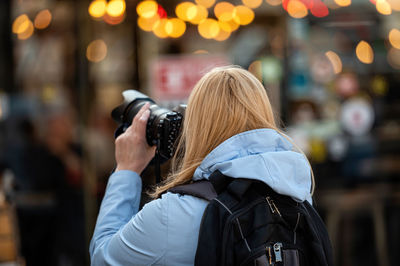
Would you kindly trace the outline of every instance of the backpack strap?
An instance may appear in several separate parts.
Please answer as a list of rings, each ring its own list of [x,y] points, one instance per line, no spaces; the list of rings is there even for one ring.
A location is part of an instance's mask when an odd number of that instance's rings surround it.
[[[212,184],[209,180],[202,180],[190,184],[182,185],[169,189],[168,192],[186,195],[189,195],[204,199],[208,201],[210,201],[218,196]]]

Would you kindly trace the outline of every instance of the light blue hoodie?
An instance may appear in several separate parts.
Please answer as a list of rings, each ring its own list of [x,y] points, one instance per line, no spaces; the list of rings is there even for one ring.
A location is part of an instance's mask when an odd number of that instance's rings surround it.
[[[129,171],[118,171],[111,175],[98,217],[96,226],[90,246],[91,265],[193,265],[201,219],[208,201],[187,195],[183,196],[177,194],[167,193],[160,198],[145,205],[142,210],[138,211],[141,191],[141,180],[139,174]],[[310,167],[305,157],[300,153],[293,151],[293,145],[273,129],[257,129],[236,135],[223,142],[206,157],[194,173],[193,180],[207,179],[213,171],[218,170],[224,174],[236,178],[247,178],[260,180],[267,184],[278,193],[290,196],[297,201],[311,200],[310,190],[311,186]]]

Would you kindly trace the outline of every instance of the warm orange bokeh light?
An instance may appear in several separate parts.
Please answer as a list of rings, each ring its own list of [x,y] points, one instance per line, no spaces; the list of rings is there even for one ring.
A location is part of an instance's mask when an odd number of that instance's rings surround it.
[[[376,8],[379,13],[383,15],[390,15],[392,13],[392,9],[390,4],[385,0],[377,0],[376,4]]]
[[[214,13],[218,20],[223,21],[229,21],[233,19],[235,6],[233,4],[226,2],[221,2],[217,4],[216,5],[214,8]]]
[[[187,16],[192,24],[198,24],[200,23],[208,17],[208,11],[204,6],[198,5],[197,6],[189,8],[188,11]],[[195,10],[195,12],[192,11]]]
[[[280,5],[282,2],[282,0],[266,0],[266,1],[269,5],[276,6]]]
[[[387,1],[390,5],[392,10],[399,11],[400,11],[400,1],[398,0],[387,0]]]
[[[195,2],[199,5],[206,7],[204,8],[209,8],[214,5],[216,0],[195,0]]]
[[[340,58],[336,53],[332,51],[329,51],[325,53],[326,57],[328,58],[331,63],[335,74],[340,74],[338,73],[342,72],[342,62]]]
[[[303,18],[308,15],[308,10],[306,6],[301,2],[297,0],[290,0],[287,6],[287,10],[290,16],[294,18]]]
[[[392,46],[397,49],[400,49],[400,31],[397,29],[392,29],[389,33],[389,41]]]
[[[370,64],[373,62],[374,58],[374,53],[372,48],[368,43],[364,41],[360,41],[356,48],[356,53],[357,57],[361,62],[366,64]]]
[[[242,3],[246,6],[250,8],[257,8],[262,4],[263,0],[242,0]]]
[[[52,16],[49,10],[47,9],[40,11],[37,15],[34,21],[34,26],[38,29],[44,29],[49,26],[52,19]]]
[[[214,38],[215,40],[220,41],[224,41],[226,40],[230,37],[231,33],[230,31],[226,31],[220,28],[218,35],[215,37]]]
[[[192,14],[194,9],[196,13],[197,11],[197,9],[195,4],[191,2],[184,2],[179,4],[178,4],[175,10],[177,17],[185,21],[189,21],[189,15],[190,15],[192,19],[196,14],[197,13]]]
[[[158,14],[156,14],[156,15],[150,18],[147,18],[139,16],[138,19],[138,25],[142,30],[150,32],[151,31],[152,31],[154,25],[160,18]]]
[[[202,22],[198,25],[198,30],[200,35],[205,38],[207,39],[211,39],[216,37],[219,34],[220,28],[217,20],[210,18],[208,18]]]
[[[95,0],[94,2],[93,0],[89,6],[88,11],[91,16],[95,18],[99,18],[101,17],[105,14],[107,6],[107,2],[104,0]]]
[[[248,71],[250,72],[262,82],[263,78],[262,77],[262,62],[259,60],[255,60],[257,61],[253,61],[249,66]]]
[[[88,46],[86,52],[86,56],[89,61],[94,62],[99,62],[103,60],[106,57],[107,53],[107,46],[103,40],[99,39],[91,42]]]
[[[168,19],[168,20],[165,25],[165,31],[169,37],[176,38],[177,38],[181,37],[184,33],[186,29],[186,25],[184,21],[180,19],[176,18],[171,18],[173,19]]]
[[[18,33],[18,36],[17,36],[19,40],[25,40],[29,38],[33,35],[34,31],[34,27],[32,22],[28,19],[28,25],[25,30],[25,31]]]
[[[396,69],[400,69],[400,50],[392,48],[388,50],[387,59],[389,63],[392,67]]]
[[[137,14],[141,17],[149,19],[154,17],[157,13],[158,9],[158,5],[156,1],[143,1],[139,3],[136,8],[137,12]]]
[[[125,1],[123,0],[110,0],[107,5],[106,12],[109,16],[114,17],[119,17],[124,14],[126,6]]]
[[[156,21],[153,27],[153,32],[157,37],[162,38],[167,38],[168,36],[167,32],[166,31],[166,26],[168,19],[165,19],[165,18]]]
[[[12,32],[16,34],[22,33],[26,31],[27,30],[29,26],[30,20],[26,14],[23,14],[19,16],[14,20],[12,27]]]
[[[334,0],[337,5],[343,7],[351,5],[351,0]]]
[[[254,19],[255,16],[253,10],[245,6],[241,5],[237,6],[236,6],[234,10],[234,16],[233,18],[235,22],[241,25],[247,25],[251,23]]]

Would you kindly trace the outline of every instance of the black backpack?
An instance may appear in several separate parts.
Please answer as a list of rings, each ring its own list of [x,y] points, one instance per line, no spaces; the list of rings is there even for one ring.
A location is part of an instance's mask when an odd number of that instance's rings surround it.
[[[323,222],[312,206],[306,201],[302,203],[296,202],[290,197],[278,194],[265,184],[261,182],[247,179],[230,178],[216,171],[208,179],[186,185],[178,186],[169,190],[170,192],[195,196],[210,201],[203,215],[195,258],[195,265],[219,266],[228,265],[288,265],[293,266],[332,265],[332,250],[328,234]]]

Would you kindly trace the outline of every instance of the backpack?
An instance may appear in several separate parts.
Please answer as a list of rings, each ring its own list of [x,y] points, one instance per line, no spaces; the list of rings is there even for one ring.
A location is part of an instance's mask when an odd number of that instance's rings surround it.
[[[280,265],[291,266],[332,265],[332,249],[326,227],[316,211],[307,201],[300,203],[295,201],[290,197],[278,194],[265,184],[259,181],[241,178],[232,178],[224,175],[217,170],[206,180],[197,181],[191,184],[183,185],[172,188],[169,192],[181,194],[186,194],[205,199],[209,201],[202,218],[195,259],[195,265],[219,266],[228,265],[252,265],[261,266]]]

